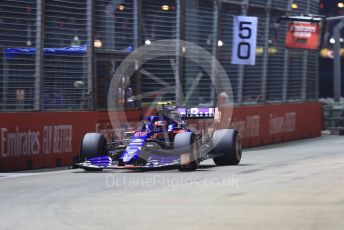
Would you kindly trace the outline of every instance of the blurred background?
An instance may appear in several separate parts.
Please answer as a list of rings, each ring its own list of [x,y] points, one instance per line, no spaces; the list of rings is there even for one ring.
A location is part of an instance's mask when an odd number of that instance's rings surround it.
[[[333,97],[333,62],[334,56],[333,51],[335,40],[333,35],[333,31],[335,27],[339,22],[337,19],[336,21],[332,21],[327,23],[327,28],[324,34],[323,41],[323,46],[320,52],[319,78],[320,85],[319,90],[319,96],[322,98],[326,98]],[[319,4],[319,14],[329,17],[344,16],[344,1],[336,0],[321,0]],[[344,39],[340,38],[341,47],[343,45]],[[344,84],[342,80],[341,87],[343,90]],[[343,54],[344,50],[341,50],[341,57]],[[343,38],[344,34],[342,30],[341,35]],[[343,61],[340,62],[343,64]]]
[[[340,14],[343,10],[333,1],[303,0],[252,0],[248,1],[176,0],[84,0],[2,0],[0,4],[0,94],[0,111],[48,111],[105,110],[109,83],[117,68],[125,57],[138,47],[162,39],[178,39],[192,42],[204,48],[217,57],[225,69],[231,81],[235,103],[239,105],[289,102],[294,101],[311,101],[323,97],[331,96],[332,91],[331,86],[331,57],[322,57],[319,64],[319,51],[289,50],[285,49],[284,42],[287,25],[276,23],[277,18],[283,15],[317,14],[334,15]],[[233,15],[246,15],[259,17],[256,56],[256,65],[252,66],[231,65],[232,27],[232,19]],[[175,87],[176,77],[180,78],[183,92],[165,93],[163,100],[175,100],[178,94],[187,92],[201,70],[199,66],[189,60],[173,57],[163,57],[144,64],[141,68]],[[123,98],[122,102],[129,108],[136,108],[153,99],[148,98],[138,101],[127,101],[130,96],[159,90],[161,86],[146,76],[138,69],[133,76],[123,79],[123,86],[118,89]],[[191,103],[197,105],[214,101],[208,88],[211,84],[211,77],[205,73],[191,97]],[[331,50],[331,26],[325,37],[324,47]],[[176,52],[188,52],[197,57],[197,52],[181,46]],[[172,69],[170,59],[176,59],[175,65],[176,74]],[[320,71],[320,88],[318,77]]]
[[[344,11],[344,1],[294,0],[247,0],[241,1],[221,0],[27,0],[0,0],[0,131],[0,171],[5,171],[71,165],[78,157],[81,139],[86,132],[102,132],[109,139],[114,138],[114,130],[123,134],[134,127],[146,112],[145,108],[160,94],[160,101],[171,101],[182,107],[186,104],[183,95],[189,98],[187,106],[208,107],[215,105],[217,100],[212,81],[220,75],[214,60],[219,60],[231,82],[232,94],[227,96],[235,103],[233,116],[221,116],[225,127],[237,129],[243,138],[243,147],[249,147],[320,136],[323,129],[344,134],[344,106],[333,103],[334,45],[344,44],[344,34],[336,41],[332,32],[341,20],[329,22],[323,35],[322,47],[318,50],[285,49],[285,40],[288,26],[286,21],[276,22],[282,16],[298,16],[308,14],[321,14],[327,16],[341,16]],[[255,65],[232,65],[233,16],[240,15],[258,17],[258,29]],[[158,50],[163,56],[151,59],[143,64],[138,57],[132,76],[116,76],[117,87],[109,88],[110,81],[127,56],[143,45],[154,47],[155,41],[173,38],[177,41],[166,44]],[[115,102],[126,109],[125,116],[114,110],[114,116],[120,117],[120,124],[113,128],[107,112],[108,91],[116,94]],[[209,60],[211,71],[207,71],[198,64],[203,57],[198,49],[188,47],[183,41],[191,42],[203,48],[216,58]],[[204,121],[196,121],[198,128],[205,131]],[[28,142],[25,137],[31,137],[34,141]],[[195,61],[188,59],[182,55],[187,55]]]

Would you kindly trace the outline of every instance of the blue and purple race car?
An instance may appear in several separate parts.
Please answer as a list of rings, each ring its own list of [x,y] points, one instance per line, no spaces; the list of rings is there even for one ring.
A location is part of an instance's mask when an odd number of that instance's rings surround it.
[[[75,164],[75,167],[81,168],[87,171],[99,171],[105,169],[124,169],[122,168],[137,169],[176,168],[182,171],[196,170],[200,162],[212,157],[216,165],[236,165],[240,162],[242,153],[240,135],[237,130],[231,129],[214,130],[210,135],[202,135],[202,132],[187,124],[187,120],[194,119],[214,119],[215,108],[177,108],[164,106],[158,109],[156,115],[144,117],[141,127],[122,140],[114,140],[107,142],[103,134],[97,133],[86,133],[81,143],[80,155],[81,163]]]

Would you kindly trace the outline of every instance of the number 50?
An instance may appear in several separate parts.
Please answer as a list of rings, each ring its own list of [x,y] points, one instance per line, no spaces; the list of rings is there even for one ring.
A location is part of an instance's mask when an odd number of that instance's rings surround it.
[[[237,56],[241,59],[250,59],[251,47],[250,43],[242,41],[243,42],[238,43]],[[242,39],[250,39],[252,35],[252,31],[250,27],[249,26],[253,23],[249,22],[245,22],[241,21],[239,25],[239,37]],[[247,47],[246,48],[246,49],[243,48]]]

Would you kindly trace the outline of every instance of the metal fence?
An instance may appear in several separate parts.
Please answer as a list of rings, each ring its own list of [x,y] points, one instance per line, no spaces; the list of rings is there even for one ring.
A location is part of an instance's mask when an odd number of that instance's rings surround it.
[[[157,40],[166,39],[179,39],[199,45],[215,56],[223,66],[231,82],[235,103],[240,104],[279,103],[283,102],[313,100],[318,97],[318,53],[313,51],[291,50],[284,49],[285,24],[276,25],[277,18],[285,14],[318,13],[318,0],[252,0],[248,1],[214,0],[87,0],[2,0],[0,4],[0,53],[0,80],[1,94],[0,107],[2,111],[81,110],[106,109],[109,84],[116,70],[126,56],[142,45],[148,45]],[[154,95],[164,93],[160,100],[175,100],[180,104],[184,103],[182,95],[186,95],[202,70],[193,62],[177,55],[187,51],[195,58],[200,54],[193,50],[186,50],[182,43],[166,45],[165,50],[175,49],[175,55],[153,59],[138,67],[133,76],[122,79],[125,86],[117,89],[123,97],[122,103],[129,107],[140,107],[145,103],[153,100]],[[232,26],[234,15],[257,16],[259,23],[255,66],[240,66],[231,64]],[[210,82],[215,72],[209,74],[203,72],[202,78],[190,98],[191,104],[204,104],[214,100]],[[140,101],[127,101],[130,97],[139,94],[148,95]],[[171,91],[163,92],[165,88],[156,82],[156,78],[170,86]],[[298,9],[290,10],[291,2],[298,3]]]

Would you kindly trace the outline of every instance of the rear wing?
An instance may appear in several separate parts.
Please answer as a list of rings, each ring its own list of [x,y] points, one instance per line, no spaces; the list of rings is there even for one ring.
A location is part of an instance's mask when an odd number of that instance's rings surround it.
[[[215,115],[215,108],[208,108],[204,107],[202,108],[177,108],[177,110],[180,115],[182,119],[213,119]]]

